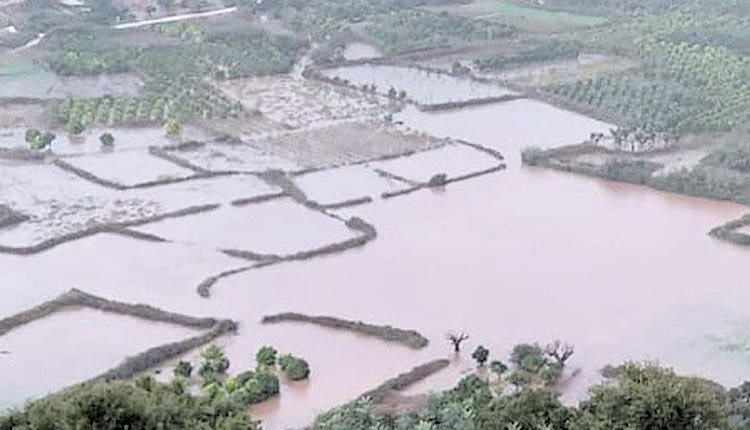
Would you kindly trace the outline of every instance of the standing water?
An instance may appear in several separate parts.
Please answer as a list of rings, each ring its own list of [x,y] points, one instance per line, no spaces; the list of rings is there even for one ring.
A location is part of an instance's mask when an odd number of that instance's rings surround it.
[[[580,141],[593,131],[605,131],[608,125],[534,101],[522,100],[440,113],[404,112],[400,118],[407,126],[439,136],[452,136],[500,150],[508,159],[507,171],[451,185],[443,190],[430,190],[341,211],[364,218],[378,229],[378,239],[359,249],[341,254],[246,272],[218,282],[209,301],[196,296],[193,289],[205,277],[244,264],[193,243],[148,243],[111,235],[99,235],[28,257],[0,256],[0,278],[7,296],[0,306],[3,316],[45,300],[72,286],[115,300],[141,302],[179,312],[240,320],[239,334],[222,340],[236,373],[252,366],[254,350],[266,343],[309,360],[313,373],[309,382],[283,385],[281,396],[252,410],[268,430],[308,425],[316,414],[346,401],[419,363],[452,355],[444,334],[454,330],[470,334],[462,356],[454,358],[453,365],[410,390],[414,392],[446,388],[474,366],[467,354],[480,343],[488,347],[494,357],[505,359],[514,343],[563,339],[577,347],[569,366],[583,371],[566,386],[565,398],[571,402],[582,397],[604,364],[652,358],[681,372],[709,377],[725,384],[736,384],[750,373],[750,356],[725,351],[737,325],[750,321],[747,250],[717,242],[705,234],[711,227],[743,214],[742,206],[660,193],[645,188],[520,166],[520,149],[530,144],[551,145]],[[427,348],[417,351],[343,332],[296,324],[260,325],[261,316],[286,311],[328,315],[419,330],[432,341]],[[76,364],[88,369],[85,357]],[[94,324],[84,330],[100,331]]]

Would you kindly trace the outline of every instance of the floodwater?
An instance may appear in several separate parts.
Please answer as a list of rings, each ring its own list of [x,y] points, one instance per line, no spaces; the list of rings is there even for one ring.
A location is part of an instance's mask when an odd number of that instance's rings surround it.
[[[0,405],[6,405],[37,395],[59,389],[61,385],[71,385],[96,376],[119,364],[127,357],[169,341],[174,342],[194,336],[199,332],[192,329],[164,323],[154,323],[127,316],[110,314],[88,308],[71,308],[56,313],[13,330],[0,339],[0,349],[8,352],[0,356],[0,379],[4,388],[0,393]],[[86,362],[86,367],[79,366],[81,362]]]
[[[153,243],[105,234],[66,244],[32,257],[0,256],[0,279],[5,299],[0,302],[0,315],[8,315],[52,297],[73,286],[114,300],[148,303],[171,311],[236,319],[241,323],[238,335],[222,339],[235,373],[251,366],[255,350],[266,343],[308,359],[313,371],[310,381],[300,384],[283,383],[280,397],[251,409],[267,429],[299,428],[309,423],[316,414],[346,401],[419,363],[452,355],[444,334],[463,330],[471,336],[452,366],[412,388],[410,392],[447,388],[472,367],[470,352],[480,343],[490,348],[493,358],[505,359],[514,343],[564,339],[577,347],[569,365],[582,371],[568,385],[563,398],[571,402],[585,395],[585,388],[598,380],[597,370],[608,363],[652,359],[685,373],[709,377],[727,385],[736,385],[750,374],[749,349],[725,347],[748,342],[742,328],[750,320],[747,259],[750,251],[712,239],[706,233],[711,228],[746,213],[743,206],[661,193],[645,188],[519,165],[519,149],[532,144],[543,146],[580,141],[594,131],[606,131],[608,125],[534,101],[521,100],[440,113],[405,112],[399,117],[411,128],[479,143],[501,151],[507,157],[508,170],[447,186],[444,190],[427,190],[340,211],[363,218],[378,228],[378,239],[357,250],[301,262],[286,263],[247,272],[217,282],[209,301],[195,295],[195,286],[206,277],[247,263],[186,242]],[[418,330],[431,340],[429,347],[418,351],[353,334],[299,324],[260,325],[261,316],[284,311],[331,315]],[[271,212],[246,222],[251,226],[275,215]],[[49,373],[48,379],[61,386],[69,382]],[[93,360],[83,356],[77,365],[93,367]],[[242,230],[235,223],[217,228]],[[98,324],[81,331],[101,332]],[[145,329],[139,335],[154,336]]]
[[[342,67],[325,72],[330,78],[337,77],[343,80],[347,80],[357,87],[375,85],[377,93],[386,94],[392,87],[397,91],[405,91],[408,99],[427,105],[456,102],[493,97],[500,97],[514,94],[512,91],[490,84],[433,72],[396,66],[364,64],[366,65]]]

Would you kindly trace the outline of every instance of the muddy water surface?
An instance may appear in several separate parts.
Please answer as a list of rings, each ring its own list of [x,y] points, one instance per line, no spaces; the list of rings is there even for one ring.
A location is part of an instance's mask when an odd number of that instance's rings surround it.
[[[241,322],[239,334],[222,340],[237,373],[251,365],[255,349],[268,343],[308,359],[314,372],[309,383],[283,384],[281,397],[252,409],[269,430],[303,426],[318,413],[347,400],[422,362],[451,355],[444,337],[449,330],[463,330],[471,335],[464,352],[451,367],[413,388],[412,392],[448,387],[472,366],[468,353],[480,343],[490,347],[493,357],[504,358],[516,342],[559,338],[576,344],[570,367],[583,370],[567,387],[566,400],[581,398],[603,364],[630,359],[655,359],[686,373],[710,377],[724,384],[737,384],[750,373],[750,357],[745,350],[721,347],[738,339],[737,325],[750,318],[747,308],[750,251],[710,239],[705,233],[712,227],[747,212],[742,206],[658,193],[648,189],[520,166],[519,149],[529,144],[553,145],[578,141],[608,125],[531,101],[518,101],[436,114],[407,111],[401,116],[406,125],[441,136],[461,138],[500,150],[508,158],[508,170],[450,186],[443,190],[429,190],[342,211],[346,215],[359,215],[378,227],[378,240],[347,253],[296,263],[281,264],[227,278],[216,284],[211,300],[199,299],[193,289],[206,276],[246,264],[187,242],[151,243],[103,234],[29,257],[0,256],[1,314],[6,315],[47,299],[72,286],[116,300],[142,302],[183,313],[233,318]],[[347,333],[296,324],[259,325],[262,315],[284,311],[324,314],[421,330],[431,341],[430,347],[417,351]],[[132,328],[133,335],[154,338],[149,329]],[[83,368],[96,367],[93,359],[82,357],[77,363]],[[86,329],[99,334],[98,324]]]

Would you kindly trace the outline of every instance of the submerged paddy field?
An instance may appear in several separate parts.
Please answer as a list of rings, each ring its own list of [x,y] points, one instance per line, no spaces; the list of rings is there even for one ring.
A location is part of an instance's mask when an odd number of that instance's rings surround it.
[[[543,388],[570,406],[587,397],[604,366],[647,360],[733,388],[750,376],[747,324],[750,180],[747,109],[748,56],[742,48],[747,10],[730,5],[710,11],[688,3],[665,8],[659,0],[643,2],[633,14],[599,3],[578,11],[575,1],[428,1],[418,5],[398,0],[328,2],[318,0],[244,4],[158,5],[127,1],[54,5],[18,2],[5,12],[17,33],[0,33],[0,289],[0,379],[8,388],[0,398],[2,410],[99,376],[136,381],[143,373],[167,382],[180,362],[202,363],[208,343],[216,343],[231,363],[227,375],[196,396],[217,396],[253,364],[256,351],[269,344],[310,364],[304,380],[289,379],[279,366],[276,392],[248,408],[266,430],[325,426],[327,410],[366,397],[381,414],[408,414],[427,405],[427,393],[442,392],[472,374],[490,384],[507,381],[475,365],[471,353],[481,346],[503,361],[516,344],[564,339],[575,345],[575,354]],[[54,313],[44,306],[70,297],[91,299],[96,306],[76,302]],[[468,334],[459,354],[445,336]],[[522,387],[511,382],[493,396],[498,399]],[[539,384],[541,364],[527,384]],[[23,321],[4,331],[5,322]]]

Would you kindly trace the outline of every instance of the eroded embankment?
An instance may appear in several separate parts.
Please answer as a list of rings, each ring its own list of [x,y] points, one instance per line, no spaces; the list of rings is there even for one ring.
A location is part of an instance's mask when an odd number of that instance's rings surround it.
[[[164,344],[130,357],[117,366],[92,379],[93,380],[121,379],[130,377],[209,342],[218,337],[237,330],[237,323],[231,320],[221,320],[213,318],[191,316],[167,311],[143,304],[131,304],[115,301],[92,295],[76,289],[72,289],[56,298],[6,318],[0,320],[0,337],[16,328],[69,308],[86,307],[106,312],[129,316],[150,321],[174,324],[190,328],[207,330],[206,332],[182,341]]]
[[[395,342],[400,343],[414,349],[425,348],[428,344],[428,339],[418,332],[414,330],[408,330],[397,328],[390,326],[369,324],[359,321],[351,321],[329,316],[312,316],[299,313],[289,312],[272,315],[264,316],[261,322],[265,324],[284,322],[296,322],[307,323],[329,328],[341,330],[346,330],[364,335],[378,338],[390,342]]]
[[[708,234],[718,239],[733,243],[734,244],[742,246],[750,246],[750,234],[743,233],[737,230],[739,230],[750,225],[750,213],[736,220],[733,220],[722,225],[714,228]]]
[[[386,381],[376,388],[361,395],[360,398],[369,398],[376,403],[380,403],[389,397],[430,376],[447,367],[451,362],[447,359],[437,359],[415,367],[409,371],[401,374],[393,378]]]

